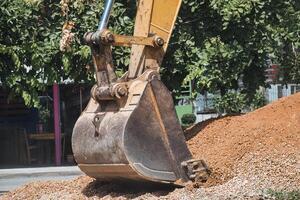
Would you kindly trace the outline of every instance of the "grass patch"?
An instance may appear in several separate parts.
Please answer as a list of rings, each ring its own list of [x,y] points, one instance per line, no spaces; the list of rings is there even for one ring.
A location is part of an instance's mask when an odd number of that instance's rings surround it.
[[[277,191],[269,189],[267,192],[267,195],[273,198],[275,198],[275,200],[300,200],[300,190],[296,190],[288,192],[286,191]]]

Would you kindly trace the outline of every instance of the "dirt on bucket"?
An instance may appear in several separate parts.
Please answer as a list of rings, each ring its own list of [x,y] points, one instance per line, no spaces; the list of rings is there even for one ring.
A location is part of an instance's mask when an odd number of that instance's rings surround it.
[[[219,119],[211,120],[198,124],[188,130],[186,135],[188,146],[195,158],[203,159],[212,170],[212,175],[203,188],[196,189],[184,188],[143,188],[135,186],[98,182],[91,178],[85,177],[81,177],[71,181],[59,181],[37,182],[28,184],[16,190],[3,195],[0,199],[134,199],[234,199],[261,199],[262,192],[267,189],[282,190],[300,190],[300,93],[284,98],[283,98],[262,108],[244,115],[224,117]]]

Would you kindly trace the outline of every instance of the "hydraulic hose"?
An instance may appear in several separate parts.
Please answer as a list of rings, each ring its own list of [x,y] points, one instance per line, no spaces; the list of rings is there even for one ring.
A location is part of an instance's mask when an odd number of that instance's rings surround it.
[[[107,26],[111,12],[114,1],[115,0],[105,0],[105,6],[104,11],[101,17],[98,27],[98,31],[102,31],[102,30],[107,28]]]

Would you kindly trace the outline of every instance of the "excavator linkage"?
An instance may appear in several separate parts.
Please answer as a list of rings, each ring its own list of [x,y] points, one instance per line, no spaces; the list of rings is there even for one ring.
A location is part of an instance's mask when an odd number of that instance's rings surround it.
[[[108,181],[133,180],[137,181],[182,184],[190,180],[206,180],[210,172],[202,160],[194,160],[186,144],[182,129],[176,115],[172,97],[170,92],[160,80],[159,68],[169,40],[181,2],[181,0],[140,0],[139,3],[134,36],[122,36],[111,33],[106,27],[113,0],[108,0],[102,18],[99,28],[96,32],[85,34],[85,41],[91,47],[95,69],[97,84],[91,89],[91,98],[86,108],[77,121],[74,128],[72,138],[72,147],[75,159],[80,169],[88,175],[95,178]],[[128,72],[120,79],[115,75],[111,55],[111,49],[113,45],[132,47],[131,61]]]

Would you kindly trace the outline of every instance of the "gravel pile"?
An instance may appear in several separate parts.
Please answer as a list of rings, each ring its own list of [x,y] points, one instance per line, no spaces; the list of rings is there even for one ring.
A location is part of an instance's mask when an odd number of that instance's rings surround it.
[[[283,190],[287,191],[296,190],[300,190],[300,93],[295,95],[285,98],[248,114],[240,116],[226,117],[217,120],[213,120],[197,125],[189,130],[187,135],[188,145],[195,158],[204,159],[213,171],[213,174],[203,188],[196,189],[191,187],[179,188],[156,186],[150,186],[106,183],[98,182],[93,179],[86,177],[81,177],[72,181],[62,181],[40,182],[28,184],[1,197],[1,199],[159,199],[249,199],[253,200],[258,199],[271,199],[266,194],[266,189]]]
[[[262,195],[268,189],[291,191],[292,190],[300,190],[300,93],[287,98],[283,98],[276,102],[268,105],[251,113],[242,116],[226,117],[212,122],[203,127],[202,131],[190,139],[188,142],[189,147],[195,157],[204,159],[212,169],[213,173],[212,178],[207,182],[206,189],[197,191],[200,196],[203,193],[212,197],[219,199],[238,197],[242,200],[245,195],[249,197]]]

